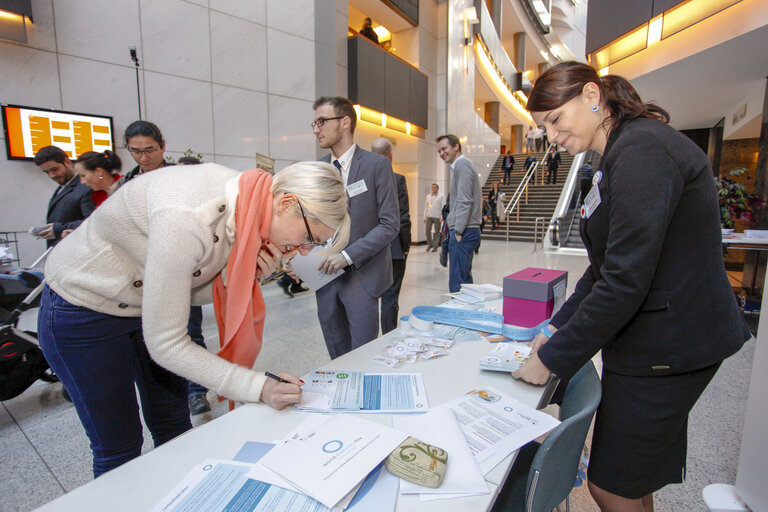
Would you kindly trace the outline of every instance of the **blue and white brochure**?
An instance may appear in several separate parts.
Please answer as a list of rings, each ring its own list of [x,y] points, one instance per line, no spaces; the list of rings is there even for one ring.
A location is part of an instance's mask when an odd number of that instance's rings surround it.
[[[305,378],[306,383],[302,389],[302,398],[296,409],[307,412],[348,412],[371,413],[403,413],[424,412],[429,409],[426,393],[421,373],[389,372],[314,371]]]
[[[353,415],[340,414],[330,416],[319,424],[317,417],[313,416],[295,430],[291,440],[278,445],[262,457],[259,463],[293,484],[296,488],[331,508],[347,495],[403,441],[407,438],[407,434],[387,426],[372,422]],[[301,427],[307,425],[306,430]]]

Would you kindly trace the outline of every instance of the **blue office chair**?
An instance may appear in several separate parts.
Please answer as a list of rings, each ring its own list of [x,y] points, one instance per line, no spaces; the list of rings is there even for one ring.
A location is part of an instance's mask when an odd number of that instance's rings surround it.
[[[491,512],[550,512],[566,500],[566,511],[569,511],[569,495],[576,479],[581,454],[592,419],[601,399],[601,384],[593,363],[589,361],[574,376],[569,382],[563,397],[560,418],[562,423],[552,430],[542,443],[532,441],[520,449],[511,471],[506,480]]]

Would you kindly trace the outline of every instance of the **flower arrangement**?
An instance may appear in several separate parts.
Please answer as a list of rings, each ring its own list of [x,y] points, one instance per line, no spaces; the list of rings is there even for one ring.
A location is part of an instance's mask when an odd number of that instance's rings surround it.
[[[750,227],[757,221],[757,213],[766,201],[756,195],[748,193],[746,185],[742,182],[750,179],[747,169],[739,167],[721,175],[719,178],[715,178],[715,183],[718,193],[721,218],[723,228],[733,228],[736,220],[748,222]]]

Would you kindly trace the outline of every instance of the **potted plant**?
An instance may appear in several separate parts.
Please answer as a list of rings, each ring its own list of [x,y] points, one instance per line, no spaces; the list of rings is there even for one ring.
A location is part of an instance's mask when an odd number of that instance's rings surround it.
[[[756,195],[748,193],[747,186],[742,182],[750,180],[747,169],[739,167],[728,172],[715,179],[715,183],[718,193],[722,228],[733,229],[737,220],[747,222],[750,227],[756,222],[758,209],[762,207],[765,201]]]

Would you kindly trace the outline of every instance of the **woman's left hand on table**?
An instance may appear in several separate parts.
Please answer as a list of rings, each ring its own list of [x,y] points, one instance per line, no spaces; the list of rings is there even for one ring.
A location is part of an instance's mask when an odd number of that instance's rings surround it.
[[[535,385],[542,385],[546,384],[552,372],[542,363],[537,354],[533,354],[521,368],[511,373],[512,377],[516,378]]]

